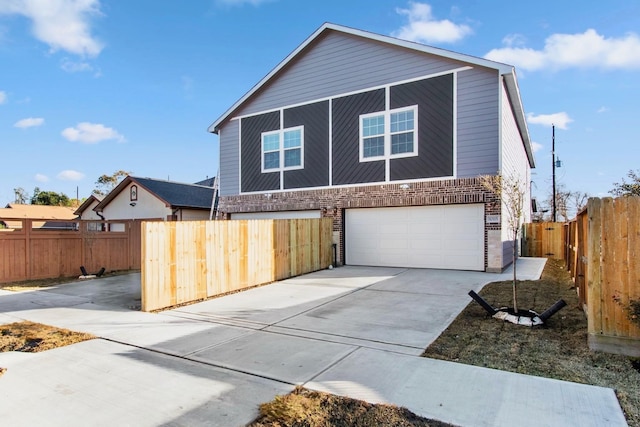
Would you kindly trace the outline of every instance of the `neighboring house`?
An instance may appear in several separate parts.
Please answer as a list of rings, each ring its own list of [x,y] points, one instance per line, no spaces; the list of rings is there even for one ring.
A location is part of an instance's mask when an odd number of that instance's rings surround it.
[[[92,194],[81,204],[75,212],[76,216],[77,214],[81,220],[103,220],[94,209],[102,200],[103,196]]]
[[[183,183],[154,179],[128,176],[98,203],[91,209],[101,218],[107,220],[139,219],[186,220],[208,220],[210,216],[215,189],[210,186]]]
[[[32,228],[36,229],[51,230],[72,230],[76,228],[73,221],[77,219],[77,215],[74,212],[74,208],[61,206],[14,204],[7,204],[5,208],[0,208],[0,228],[9,229],[18,229],[22,228],[23,221],[18,219],[33,219]]]
[[[333,217],[335,239],[340,264],[500,271],[511,262],[511,243],[503,207],[479,184],[479,175],[516,174],[525,184],[528,208],[530,175],[534,160],[514,68],[501,63],[332,24],[323,25],[208,128],[220,138],[220,215],[226,219]]]

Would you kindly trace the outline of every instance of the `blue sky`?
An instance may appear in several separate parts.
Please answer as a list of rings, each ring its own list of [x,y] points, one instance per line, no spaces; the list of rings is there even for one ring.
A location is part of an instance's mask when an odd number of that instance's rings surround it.
[[[123,169],[140,176],[194,182],[216,174],[218,167],[218,139],[205,129],[324,22],[335,23],[516,65],[538,167],[534,172],[534,192],[540,199],[547,196],[551,183],[551,123],[556,123],[556,152],[564,165],[557,171],[558,181],[569,189],[603,197],[631,169],[639,169],[636,126],[640,114],[640,3],[635,0],[612,0],[608,2],[560,1],[515,2],[474,0],[414,2],[382,0],[192,0],[183,2],[151,0],[0,0],[0,206],[13,201],[15,187],[22,187],[31,195],[35,186],[75,197],[77,187],[81,198],[90,195],[97,177]]]

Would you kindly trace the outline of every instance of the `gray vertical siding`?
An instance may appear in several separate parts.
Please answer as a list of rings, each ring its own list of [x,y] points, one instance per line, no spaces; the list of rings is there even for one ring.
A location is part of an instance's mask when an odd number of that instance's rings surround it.
[[[219,136],[220,158],[220,184],[219,191],[222,196],[239,194],[240,190],[239,183],[239,121],[235,120],[227,122]]]
[[[374,91],[357,94],[335,99],[333,103],[333,117],[332,121],[333,127],[333,174],[332,181],[334,185],[338,185],[377,182],[385,181],[385,165],[384,161],[359,162],[359,115],[384,110],[385,106],[385,89],[379,89]]]
[[[418,104],[418,156],[390,160],[390,180],[398,180],[453,176],[453,130],[454,126],[453,117],[453,74],[445,75],[391,87],[390,92],[390,108],[394,109]]]
[[[261,133],[280,129],[280,111],[242,119],[242,132],[241,155],[242,168],[241,171],[241,188],[243,192],[278,190],[280,189],[280,172],[261,173],[261,166],[262,157],[261,146]]]
[[[312,44],[284,69],[251,100],[237,115],[244,115],[365,89],[389,83],[440,72],[460,67],[461,63],[445,58],[419,53],[415,51],[351,35],[330,31]]]
[[[499,166],[499,76],[497,70],[474,68],[474,69],[458,73],[457,92],[457,176],[461,178],[473,177],[479,175],[497,173]]]
[[[304,169],[284,171],[284,188],[287,189],[322,186],[329,186],[329,100],[284,110],[284,129],[304,125]]]

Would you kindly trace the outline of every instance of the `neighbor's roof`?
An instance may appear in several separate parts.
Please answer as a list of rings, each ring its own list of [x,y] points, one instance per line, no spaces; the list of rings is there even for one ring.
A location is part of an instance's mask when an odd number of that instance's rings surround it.
[[[164,202],[167,207],[180,208],[210,209],[214,193],[214,188],[195,184],[181,183],[156,179],[128,176],[97,205],[93,210],[100,211],[124,189],[130,184],[133,183],[138,185]]]
[[[91,194],[76,210],[74,213],[78,215],[81,215],[84,211],[90,207],[92,203],[96,202],[100,202],[102,200],[103,196],[99,196],[94,194]]]
[[[209,187],[213,187],[215,182],[215,177],[210,177],[212,178],[207,178],[201,181],[194,183],[196,185],[206,186]]]
[[[0,208],[0,218],[13,218],[36,219],[59,220],[73,220],[77,218],[77,216],[74,212],[74,208],[70,207],[58,206],[36,205],[16,204],[9,204],[4,208]]]
[[[409,49],[428,54],[435,55],[475,65],[498,70],[504,78],[509,99],[512,105],[519,131],[524,142],[531,167],[534,167],[534,159],[525,115],[519,91],[515,70],[514,66],[477,57],[417,43],[330,23],[325,23],[292,52],[251,89],[214,122],[209,126],[208,131],[214,133],[218,133],[220,125],[230,117],[250,98],[264,86],[278,75],[291,61],[324,33],[330,31],[334,31],[352,35]]]

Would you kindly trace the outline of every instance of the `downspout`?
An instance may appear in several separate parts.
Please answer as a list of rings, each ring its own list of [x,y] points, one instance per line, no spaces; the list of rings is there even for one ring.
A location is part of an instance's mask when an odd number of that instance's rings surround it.
[[[104,222],[102,226],[103,231],[109,231],[109,224],[106,224],[106,228]],[[106,220],[102,214],[100,212],[96,211],[95,211],[98,216],[104,221],[106,221]]]

